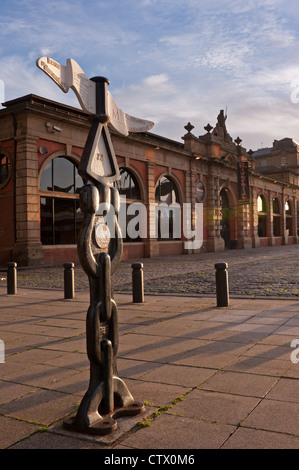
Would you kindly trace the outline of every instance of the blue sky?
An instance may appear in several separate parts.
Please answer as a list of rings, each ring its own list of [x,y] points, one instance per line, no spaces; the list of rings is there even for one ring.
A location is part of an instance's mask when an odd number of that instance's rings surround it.
[[[77,61],[88,77],[103,75],[110,79],[109,89],[119,107],[129,114],[156,122],[152,132],[180,141],[185,132],[184,126],[189,120],[194,126],[193,133],[198,136],[205,132],[203,128],[208,123],[215,126],[219,109],[227,109],[227,128],[233,139],[240,136],[246,149],[272,146],[273,140],[291,136],[299,143],[299,2],[274,0],[232,0],[208,2],[204,0],[26,0],[0,0],[0,77],[5,87],[5,101],[31,93],[79,107],[74,92],[63,93],[35,64],[36,58],[46,55],[65,65],[67,57]]]

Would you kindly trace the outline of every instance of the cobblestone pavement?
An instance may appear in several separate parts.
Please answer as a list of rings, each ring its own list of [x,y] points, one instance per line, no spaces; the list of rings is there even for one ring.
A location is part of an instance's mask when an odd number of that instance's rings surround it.
[[[132,292],[131,271],[131,264],[135,261],[142,261],[144,270],[144,293],[177,293],[192,295],[215,295],[215,262],[224,261],[228,263],[230,295],[246,296],[250,297],[269,296],[294,297],[299,296],[299,245],[293,245],[289,246],[273,247],[245,250],[233,250],[220,253],[205,253],[194,255],[187,255],[122,261],[117,269],[114,280],[115,292]],[[58,267],[18,268],[18,287],[25,288],[63,289],[63,265]],[[88,278],[79,265],[75,265],[75,291],[89,290]],[[6,282],[6,273],[4,268],[0,273],[0,285]]]

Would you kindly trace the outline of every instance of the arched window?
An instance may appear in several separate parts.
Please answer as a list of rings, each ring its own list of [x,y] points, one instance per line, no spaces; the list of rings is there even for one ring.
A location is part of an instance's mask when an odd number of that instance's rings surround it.
[[[120,168],[120,180],[116,181],[115,186],[119,192],[120,198],[120,206],[121,216],[118,220],[123,221],[125,226],[121,226],[122,234],[124,242],[140,242],[142,237],[141,236],[143,228],[143,223],[147,223],[145,219],[143,221],[144,213],[139,211],[140,207],[136,202],[141,202],[141,191],[136,177],[131,171],[125,168]]]
[[[274,197],[272,202],[273,212],[273,234],[276,238],[276,236],[281,236],[281,214],[280,203],[278,197]]]
[[[266,207],[266,200],[264,195],[259,195],[257,199],[257,212],[260,213],[265,213],[267,212]]]
[[[205,198],[205,188],[204,183],[200,180],[198,180],[196,184],[196,198],[197,202],[203,202]]]
[[[77,164],[72,160],[66,157],[56,157],[48,162],[43,171],[40,181],[40,209],[41,231],[41,240],[42,244],[47,245],[75,244],[77,241],[77,236],[82,218],[82,213],[79,206],[79,192],[83,185],[83,181],[78,173]]]
[[[124,198],[124,197],[128,200],[140,200],[141,198],[140,188],[136,179],[132,172],[124,168],[120,168],[120,180],[116,181],[115,186],[119,192],[120,198]]]
[[[286,231],[287,235],[292,236],[293,234],[293,217],[292,208],[292,204],[290,200],[287,200],[285,203],[286,224]]]
[[[158,240],[170,240],[181,239],[181,222],[179,202],[179,195],[177,187],[173,180],[163,175],[158,182],[155,192],[155,200],[158,205],[156,209],[156,214],[157,236]]]
[[[10,178],[11,174],[11,161],[7,154],[0,154],[0,189],[4,187],[8,182]]]
[[[174,181],[167,177],[161,177],[157,185],[155,193],[155,201],[160,203],[164,203],[171,204],[179,201],[178,191]]]
[[[261,195],[258,196],[257,201],[258,224],[258,236],[261,237],[266,237],[267,235],[267,209],[266,200],[265,196],[261,194]]]

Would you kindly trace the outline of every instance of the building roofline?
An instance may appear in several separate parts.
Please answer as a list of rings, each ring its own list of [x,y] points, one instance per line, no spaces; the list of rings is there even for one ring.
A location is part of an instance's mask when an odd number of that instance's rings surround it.
[[[48,106],[62,109],[82,114],[82,115],[89,116],[89,114],[81,109],[52,100],[33,94],[29,94],[1,103],[7,109],[14,107],[20,104],[24,103],[35,104],[35,103]]]
[[[91,114],[79,108],[68,105],[33,94],[29,94],[1,103],[5,107],[0,110],[0,114],[10,112],[27,108],[33,105],[37,105],[42,109],[47,110],[51,109],[56,111],[58,110],[64,113],[80,116],[83,118],[88,119]],[[149,143],[155,143],[158,147],[158,145],[171,147],[181,151],[184,150],[184,143],[153,133],[147,131],[138,133],[130,132],[129,136],[135,140],[147,141]],[[119,134],[111,129],[111,134],[118,135]]]

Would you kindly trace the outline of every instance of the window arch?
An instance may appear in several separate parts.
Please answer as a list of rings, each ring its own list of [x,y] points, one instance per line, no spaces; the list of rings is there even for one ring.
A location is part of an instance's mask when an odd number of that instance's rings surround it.
[[[275,197],[274,197],[272,201],[273,215],[273,234],[276,238],[276,236],[281,236],[281,205],[279,200],[277,196]]]
[[[164,176],[163,176],[159,179],[155,192],[155,201],[160,203],[164,203],[171,204],[177,202],[178,204],[179,200],[179,195],[177,187],[173,180],[168,177]]]
[[[64,156],[57,156],[49,161],[43,169],[40,179],[40,210],[41,232],[41,244],[48,245],[75,244],[77,240],[78,231],[83,217],[79,203],[79,192],[83,185],[83,181],[78,172],[78,164],[69,158]]]
[[[264,195],[262,194],[260,194],[257,199],[257,212],[260,213],[265,213],[267,212],[266,199]]]
[[[70,159],[64,156],[59,156],[50,160],[46,165],[43,170],[40,180],[40,191],[50,191],[61,192],[71,194],[79,193],[80,190],[83,185],[83,181],[78,172],[78,167],[77,163]]]
[[[141,194],[140,187],[134,174],[129,170],[125,168],[120,168],[120,180],[116,181],[115,186],[119,193],[121,198],[125,198],[131,200],[141,200]]]
[[[6,186],[10,179],[12,171],[12,165],[10,157],[5,153],[0,153],[0,189],[1,189]]]
[[[205,194],[206,192],[204,183],[200,180],[199,179],[196,183],[196,189],[195,187],[196,193],[196,198],[197,202],[203,202],[205,198]]]
[[[115,187],[118,191],[120,196],[120,210],[122,214],[125,214],[125,217],[120,217],[121,221],[125,220],[125,226],[121,227],[124,242],[141,242],[141,236],[144,220],[141,218],[144,217],[144,212],[138,213],[139,209],[137,206],[133,207],[132,203],[137,202],[141,202],[141,193],[140,186],[134,173],[126,168],[120,168],[120,179],[115,182]]]
[[[260,194],[257,199],[257,203],[258,223],[258,236],[261,237],[266,237],[267,235],[267,208],[266,199],[264,195]]]
[[[177,240],[181,239],[181,223],[179,201],[179,194],[178,189],[175,183],[170,177],[162,176],[158,181],[155,192],[155,200],[158,205],[156,208],[156,216],[157,236],[158,240]],[[173,206],[173,209],[170,209],[165,205],[169,206],[176,203],[177,207]],[[164,208],[158,206],[162,203],[166,207]]]
[[[277,215],[281,215],[280,204],[280,202],[277,196],[275,197],[274,197],[272,202],[273,206],[273,214]]]
[[[285,203],[285,207],[286,215],[292,215],[292,208],[291,203],[289,199],[287,199]]]

